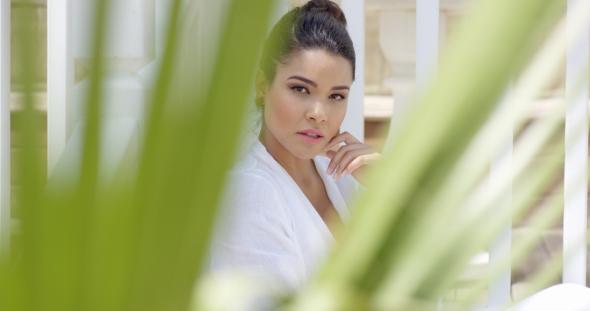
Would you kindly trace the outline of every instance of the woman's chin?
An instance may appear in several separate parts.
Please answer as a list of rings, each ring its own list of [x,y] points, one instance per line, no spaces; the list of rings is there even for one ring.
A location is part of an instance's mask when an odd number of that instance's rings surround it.
[[[322,150],[312,150],[312,148],[309,148],[309,150],[299,150],[295,152],[291,152],[298,158],[304,160],[310,160],[322,153]]]

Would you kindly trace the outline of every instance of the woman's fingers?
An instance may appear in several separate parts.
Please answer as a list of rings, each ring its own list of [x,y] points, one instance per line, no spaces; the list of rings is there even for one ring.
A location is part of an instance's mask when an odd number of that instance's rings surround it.
[[[338,180],[344,175],[351,173],[357,168],[364,164],[364,159],[367,154],[369,150],[365,149],[360,149],[356,150],[353,150],[346,153],[339,163],[337,169],[336,167],[334,179]],[[355,161],[354,165],[350,165]]]
[[[351,151],[356,150],[367,148],[367,145],[361,144],[354,144],[352,145],[346,145],[341,147],[336,151],[329,150],[326,154],[331,159],[330,163],[326,172],[329,175],[333,173],[336,168],[340,165],[341,160],[345,157],[347,153]]]
[[[365,162],[364,157],[358,157],[354,159],[347,165],[346,169],[342,172],[342,173],[340,177],[343,177],[347,175],[352,173],[362,166],[364,163]]]
[[[357,144],[361,144],[360,143],[354,136],[347,132],[343,132],[343,133],[337,135],[332,138],[328,143],[325,148],[325,149],[329,149],[335,145],[343,142],[347,145]]]
[[[347,132],[343,132],[330,140],[324,149],[328,149],[336,145],[344,142],[346,145],[340,147],[337,151],[331,150],[326,151],[326,155],[331,159],[326,172],[329,175],[334,174],[334,180],[338,180],[342,177],[352,173],[362,166],[368,164],[372,164],[380,159],[382,156],[371,147],[358,141],[354,136]]]
[[[371,154],[365,155],[363,161],[361,161],[365,163],[359,163],[353,170],[349,171],[360,184],[365,185],[366,179],[367,169],[367,165],[375,164],[382,160],[382,156],[376,152]],[[356,160],[348,166],[355,166]],[[344,177],[348,174],[343,174]]]
[[[376,163],[383,157],[370,146],[363,144],[358,144],[356,145],[349,145],[341,147],[338,151],[328,150],[327,155],[331,160],[326,173],[330,175],[334,174],[334,180],[338,180],[343,177],[354,172],[358,169],[365,165],[371,165]]]

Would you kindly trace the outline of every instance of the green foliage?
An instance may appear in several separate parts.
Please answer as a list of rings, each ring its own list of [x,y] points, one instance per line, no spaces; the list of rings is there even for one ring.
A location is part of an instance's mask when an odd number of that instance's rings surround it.
[[[182,0],[172,0],[166,46],[149,107],[142,147],[134,175],[106,185],[100,183],[99,160],[100,140],[103,58],[94,56],[86,107],[83,152],[79,183],[74,187],[43,188],[36,154],[38,125],[32,98],[34,76],[22,77],[26,96],[24,116],[17,129],[23,133],[23,154],[18,171],[24,180],[17,199],[22,213],[22,259],[0,262],[0,310],[187,310],[204,260],[226,171],[232,164],[252,85],[251,81],[270,15],[273,0],[230,1],[213,72],[210,76],[205,69],[182,73],[181,45],[187,21],[181,19]],[[358,205],[348,232],[316,279],[305,290],[282,306],[289,310],[423,310],[435,308],[438,299],[452,287],[472,256],[485,247],[511,216],[519,220],[532,206],[529,197],[547,192],[560,168],[561,152],[543,169],[530,169],[531,160],[563,124],[557,118],[533,125],[530,137],[521,140],[515,150],[515,173],[504,177],[524,181],[514,194],[513,215],[490,215],[505,189],[495,189],[494,195],[484,198],[481,190],[487,171],[489,152],[497,151],[501,142],[494,110],[511,78],[522,77],[517,84],[519,102],[505,104],[519,107],[551,82],[557,66],[548,65],[549,70],[533,70],[545,64],[529,60],[563,12],[564,2],[551,0],[481,0],[443,53],[437,78],[425,92],[394,143]],[[14,40],[25,76],[37,65],[26,34],[33,32],[27,21],[20,21],[21,36]],[[98,1],[93,55],[100,56],[103,51],[109,1]],[[546,211],[531,222],[540,229],[548,226],[558,217],[561,206],[560,195],[546,204]],[[473,301],[504,266],[498,266],[471,287],[469,297],[457,305],[460,310]],[[530,248],[531,240],[513,246],[513,257],[505,259],[505,265],[520,260]],[[561,54],[550,51],[548,58],[558,63]],[[490,139],[490,150],[482,151],[482,139]],[[220,294],[209,299],[232,300]],[[520,130],[523,124],[516,122],[515,129]],[[526,75],[530,70],[542,75]],[[548,279],[540,273],[538,280]]]
[[[203,95],[188,91],[178,94],[170,92],[171,85],[178,82],[177,60],[180,32],[181,0],[172,2],[168,40],[157,84],[152,99],[143,150],[140,157],[136,175],[132,180],[116,180],[112,186],[100,185],[99,174],[100,135],[103,57],[93,57],[84,127],[83,154],[79,183],[73,188],[55,186],[44,190],[36,176],[40,173],[36,156],[35,121],[31,116],[17,128],[25,134],[25,150],[20,169],[24,182],[18,200],[22,215],[22,242],[24,250],[22,260],[2,263],[0,284],[0,310],[186,310],[202,263],[225,174],[233,160],[241,122],[251,87],[250,80],[267,25],[271,1],[233,1],[228,11],[228,21],[224,26],[216,66],[208,89]],[[105,32],[109,1],[98,1],[93,55],[100,56],[107,39]],[[24,35],[17,40],[24,65],[33,66],[29,37]],[[29,87],[26,113],[33,117],[34,111]],[[20,20],[21,28],[33,32],[25,20]],[[192,82],[195,87],[200,77],[193,74]],[[33,85],[30,77],[24,81],[25,87]]]

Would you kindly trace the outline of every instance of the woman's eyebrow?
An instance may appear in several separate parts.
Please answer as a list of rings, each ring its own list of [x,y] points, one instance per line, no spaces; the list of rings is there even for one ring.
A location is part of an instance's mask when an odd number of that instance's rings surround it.
[[[298,76],[291,76],[286,80],[295,79],[302,81],[311,85],[317,88],[317,83],[314,82],[308,79]],[[330,89],[332,90],[350,90],[350,88],[349,87],[344,85],[345,86],[335,86]]]
[[[300,80],[311,85],[315,87],[317,87],[317,84],[314,82],[308,79],[298,76],[292,76],[287,79],[287,80],[294,79]]]

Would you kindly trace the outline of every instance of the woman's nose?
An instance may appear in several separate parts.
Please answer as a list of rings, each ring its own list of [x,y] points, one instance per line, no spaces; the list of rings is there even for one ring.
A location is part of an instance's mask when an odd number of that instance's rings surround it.
[[[317,100],[311,105],[307,111],[306,116],[309,119],[313,120],[317,122],[323,122],[327,120],[327,116],[325,108],[323,103],[319,100]]]

